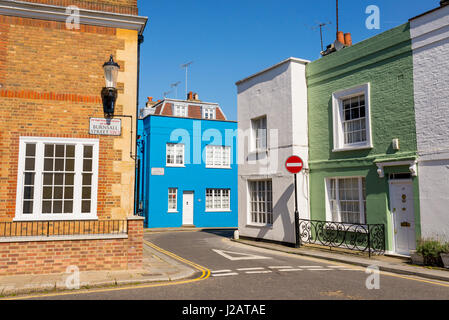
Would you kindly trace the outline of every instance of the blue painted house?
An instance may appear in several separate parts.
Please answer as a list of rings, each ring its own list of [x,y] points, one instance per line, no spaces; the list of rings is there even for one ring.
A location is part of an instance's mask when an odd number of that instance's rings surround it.
[[[141,113],[139,129],[140,140],[139,145],[140,156],[139,205],[146,219],[145,223],[147,228],[159,228],[189,226],[202,227],[238,227],[237,162],[237,122],[227,120],[218,104],[201,102],[196,94],[189,93],[187,100],[166,99],[155,103],[150,103]]]

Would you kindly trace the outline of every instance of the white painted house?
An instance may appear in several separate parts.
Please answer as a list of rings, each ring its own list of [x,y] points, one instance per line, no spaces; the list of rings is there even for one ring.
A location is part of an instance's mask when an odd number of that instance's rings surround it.
[[[414,83],[417,137],[419,160],[419,171],[420,205],[422,233],[423,238],[440,238],[449,241],[449,54],[449,1],[441,1],[440,7],[425,13],[410,20],[414,66]]]
[[[269,68],[237,82],[238,94],[239,156],[238,188],[239,192],[239,231],[241,236],[295,244],[294,222],[294,178],[285,168],[285,162],[290,155],[299,155],[305,163],[305,170],[298,175],[298,206],[301,219],[309,219],[308,149],[308,128],[307,89],[305,72],[306,64],[310,61],[294,58],[289,58]]]

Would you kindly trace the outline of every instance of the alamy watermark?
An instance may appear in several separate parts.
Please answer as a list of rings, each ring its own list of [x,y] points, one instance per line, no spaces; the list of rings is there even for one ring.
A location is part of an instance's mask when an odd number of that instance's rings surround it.
[[[369,5],[366,9],[365,13],[369,15],[365,21],[365,25],[368,30],[371,30],[376,29],[376,30],[380,29],[380,9],[378,6],[374,5]]]
[[[65,279],[65,285],[67,289],[72,290],[76,290],[80,289],[80,272],[78,266],[73,265],[67,267],[66,272],[68,275]]]
[[[66,8],[66,12],[65,12],[68,16],[66,20],[66,28],[70,30],[74,29],[79,30],[80,28],[80,10],[77,6],[71,5]]]
[[[378,266],[374,265],[368,267],[365,271],[365,273],[369,275],[366,280],[365,285],[368,290],[379,290],[380,288],[380,271]]]

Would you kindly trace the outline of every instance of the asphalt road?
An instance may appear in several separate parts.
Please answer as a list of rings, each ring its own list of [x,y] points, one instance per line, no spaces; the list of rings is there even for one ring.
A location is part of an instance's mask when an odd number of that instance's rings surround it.
[[[145,239],[166,250],[209,269],[211,273],[210,278],[192,283],[157,287],[128,289],[111,291],[64,295],[47,297],[41,299],[74,300],[80,299],[123,300],[131,299],[166,300],[328,300],[406,300],[413,299],[436,300],[449,300],[449,283],[384,273],[379,274],[379,289],[368,289],[366,285],[367,278],[374,275],[366,273],[364,268],[340,264],[252,247],[229,241],[232,231],[203,231],[201,232],[169,232],[145,234]],[[376,285],[375,281],[370,281],[370,285]]]

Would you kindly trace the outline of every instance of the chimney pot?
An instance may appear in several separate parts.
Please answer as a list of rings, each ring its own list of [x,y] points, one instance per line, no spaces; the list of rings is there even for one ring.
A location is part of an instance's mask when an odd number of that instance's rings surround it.
[[[337,34],[337,40],[343,44],[345,44],[345,42],[344,33],[342,31],[338,31]]]
[[[154,97],[148,97],[148,102],[152,102],[153,98]]]
[[[193,93],[194,92],[190,91],[187,96],[187,100],[193,100]]]
[[[344,34],[344,44],[349,47],[350,46],[352,46],[352,40],[351,33],[348,33]]]

